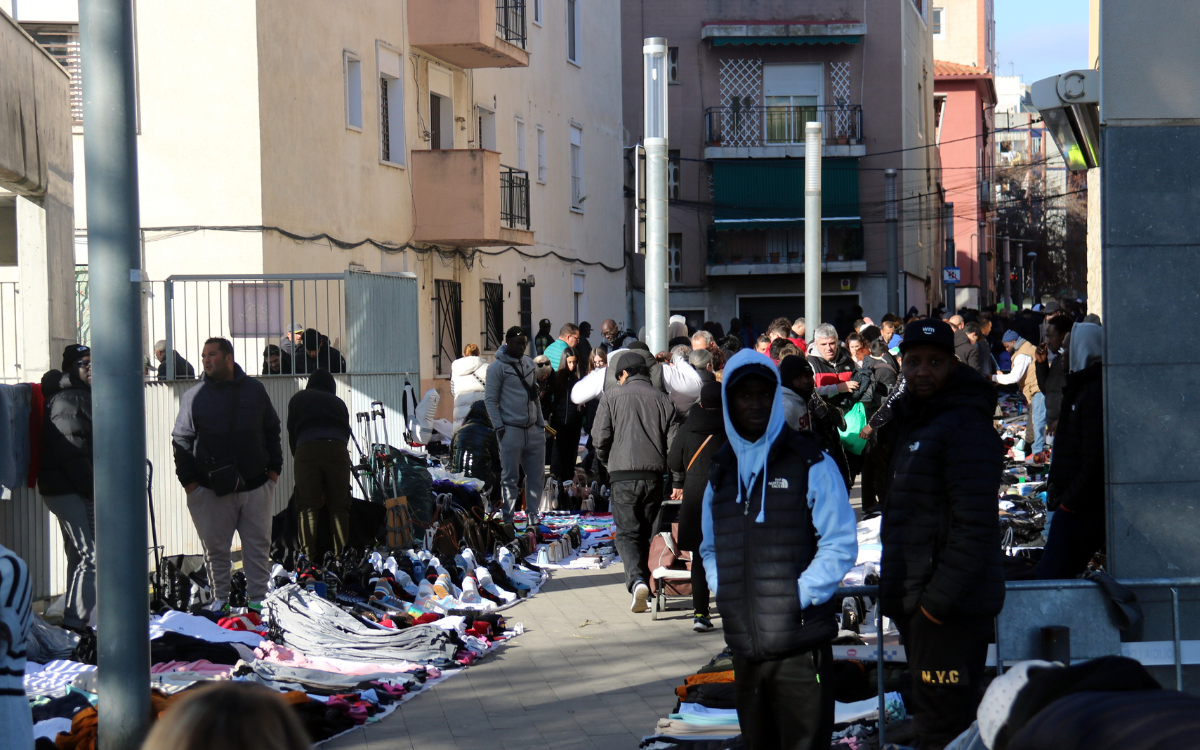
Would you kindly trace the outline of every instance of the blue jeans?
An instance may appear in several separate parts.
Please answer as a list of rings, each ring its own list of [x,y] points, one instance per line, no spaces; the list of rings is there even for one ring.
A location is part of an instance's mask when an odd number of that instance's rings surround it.
[[[1043,393],[1039,392],[1034,395],[1031,402],[1031,414],[1033,423],[1034,439],[1032,446],[1032,453],[1040,453],[1044,451],[1046,446],[1045,431],[1046,433],[1046,412],[1045,397]]]

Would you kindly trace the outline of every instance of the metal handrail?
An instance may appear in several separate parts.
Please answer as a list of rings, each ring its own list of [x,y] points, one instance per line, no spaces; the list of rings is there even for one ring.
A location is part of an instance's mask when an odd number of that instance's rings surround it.
[[[744,106],[728,106],[710,107],[705,111],[706,142],[707,146],[747,147],[803,145],[805,138],[805,123],[812,121],[822,122],[824,145],[859,145],[862,141],[862,105],[848,103],[829,105]]]
[[[497,16],[497,36],[507,42],[525,50],[527,42],[526,5],[525,0],[497,0],[496,6]]]
[[[520,228],[528,230],[531,224],[530,217],[529,182],[528,171],[507,167],[501,167],[501,220],[503,225],[512,228]]]

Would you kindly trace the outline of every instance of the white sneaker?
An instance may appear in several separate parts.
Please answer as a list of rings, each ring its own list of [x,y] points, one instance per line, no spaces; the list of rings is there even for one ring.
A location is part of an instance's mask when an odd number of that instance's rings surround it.
[[[417,586],[406,572],[402,571],[396,571],[394,578],[396,584],[401,586],[406,592],[415,597],[419,590]]]
[[[507,603],[513,601],[517,598],[516,594],[502,589],[495,584],[489,572],[486,568],[481,566],[476,569],[476,574],[480,588],[494,596],[501,599]]]
[[[647,602],[650,595],[650,589],[644,582],[638,581],[635,585],[633,591],[633,600],[631,606],[631,612],[638,613],[646,612],[649,608]]]
[[[483,601],[476,581],[468,576],[463,578],[462,594],[459,599],[465,603],[477,604]]]
[[[226,607],[226,600],[218,599],[214,599],[213,601],[202,607],[202,609],[208,612],[217,613],[223,612]]]

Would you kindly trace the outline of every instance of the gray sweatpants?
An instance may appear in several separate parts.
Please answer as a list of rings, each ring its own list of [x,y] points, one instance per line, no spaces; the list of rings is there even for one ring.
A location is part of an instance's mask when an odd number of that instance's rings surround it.
[[[544,428],[535,426],[527,428],[506,427],[499,447],[502,467],[501,488],[504,520],[511,520],[519,494],[519,471],[523,468],[526,476],[526,513],[537,513],[544,482],[546,443]]]
[[[232,571],[231,546],[235,531],[239,533],[247,585],[247,596],[250,601],[260,601],[266,597],[270,570],[270,550],[274,495],[276,484],[270,480],[256,489],[219,497],[209,488],[199,487],[187,497],[188,509],[204,549],[206,567],[215,599],[225,600],[229,598]]]
[[[66,595],[63,622],[65,626],[79,628],[87,625],[96,605],[96,561],[93,504],[75,493],[65,495],[43,496],[43,503],[58,519],[67,548],[68,567]]]

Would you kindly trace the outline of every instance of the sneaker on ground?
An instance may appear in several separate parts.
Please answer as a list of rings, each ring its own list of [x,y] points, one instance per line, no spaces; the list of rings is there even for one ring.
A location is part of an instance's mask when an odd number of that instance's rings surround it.
[[[646,612],[649,608],[647,602],[650,595],[650,589],[644,581],[638,580],[635,584],[632,591],[633,595],[633,600],[631,606],[631,612],[638,613]]]
[[[696,613],[693,619],[693,630],[696,632],[708,632],[713,630],[713,626],[708,615]]]
[[[224,612],[228,610],[228,606],[225,600],[221,599],[214,599],[213,601],[202,607],[206,611],[215,613]]]

